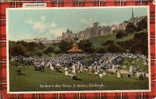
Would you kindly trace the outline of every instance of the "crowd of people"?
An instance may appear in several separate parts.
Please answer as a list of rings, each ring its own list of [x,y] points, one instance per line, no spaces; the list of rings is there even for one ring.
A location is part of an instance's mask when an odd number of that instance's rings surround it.
[[[67,53],[69,54],[63,54],[52,57],[27,57],[19,56],[13,57],[9,60],[11,61],[24,64],[26,66],[33,66],[36,71],[39,71],[44,72],[45,68],[49,68],[51,70],[56,72],[60,72],[64,73],[64,75],[72,77],[74,79],[78,79],[76,76],[76,74],[84,71],[89,71],[89,72],[99,76],[101,78],[107,74],[106,70],[112,70],[112,72],[116,72],[117,76],[117,78],[119,78],[121,77],[121,73],[119,67],[121,64],[124,58],[137,59],[142,59],[144,64],[148,64],[148,58],[145,56],[140,54],[124,53],[111,53],[97,54],[99,53],[94,54],[80,53],[71,54]],[[144,76],[148,76],[148,74],[149,73],[145,72],[136,71],[136,67],[134,66],[129,66],[127,69],[127,71],[129,75],[134,73],[135,72],[137,77]]]

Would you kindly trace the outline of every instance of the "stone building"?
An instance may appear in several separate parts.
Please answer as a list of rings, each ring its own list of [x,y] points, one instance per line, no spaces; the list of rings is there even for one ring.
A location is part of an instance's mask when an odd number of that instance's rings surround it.
[[[63,40],[73,40],[75,36],[75,35],[71,30],[67,29],[67,31],[62,33],[62,35],[60,39]]]

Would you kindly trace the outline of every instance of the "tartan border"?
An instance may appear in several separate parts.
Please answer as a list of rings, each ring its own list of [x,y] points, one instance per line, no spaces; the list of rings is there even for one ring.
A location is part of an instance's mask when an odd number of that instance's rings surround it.
[[[0,99],[153,99],[156,94],[156,44],[155,23],[155,7],[152,2],[152,0],[105,0],[37,0],[35,1],[0,1]],[[152,83],[151,81],[152,91],[150,92],[133,92],[109,93],[67,93],[39,94],[9,94],[7,93],[6,72],[6,19],[7,21],[5,13],[7,7],[8,8],[18,8],[22,7],[23,3],[46,3],[47,5],[47,7],[86,7],[115,6],[141,6],[145,5],[150,6],[150,36],[151,64],[151,75]]]

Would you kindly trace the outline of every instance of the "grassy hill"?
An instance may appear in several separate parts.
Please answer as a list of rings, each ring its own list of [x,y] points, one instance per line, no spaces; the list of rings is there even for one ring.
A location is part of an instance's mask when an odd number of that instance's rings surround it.
[[[103,43],[109,40],[114,40],[115,38],[116,40],[115,35],[111,34],[109,35],[96,37],[89,39],[90,43],[91,41],[92,43],[95,47],[100,47],[102,44]]]
[[[111,46],[116,46],[113,48],[117,49],[119,48],[119,50],[121,49],[122,51],[120,52],[125,52],[127,50],[136,49],[140,49],[138,50],[134,50],[134,52],[137,52],[143,54],[147,54],[148,51],[147,50],[148,43],[147,32],[143,31],[139,31],[141,32],[135,32],[127,34],[125,34],[127,35],[121,38],[117,38],[116,35],[116,33],[111,34],[106,36],[103,36],[95,37],[88,40],[91,42],[95,49],[102,48],[106,49]],[[144,51],[140,50],[142,49],[146,49]],[[133,47],[133,48],[131,47],[132,45]],[[115,47],[119,47],[117,48],[115,48]],[[108,52],[110,51],[108,50],[107,50]],[[138,46],[133,46],[136,45]]]
[[[101,45],[109,40],[111,40],[115,42],[122,42],[130,40],[132,40],[136,34],[142,34],[146,32],[135,32],[131,34],[128,34],[128,35],[124,37],[119,39],[117,37],[116,39],[115,33],[111,34],[112,33],[108,33],[111,35],[101,36],[100,36],[89,39],[89,41],[91,41],[95,47],[103,46]]]

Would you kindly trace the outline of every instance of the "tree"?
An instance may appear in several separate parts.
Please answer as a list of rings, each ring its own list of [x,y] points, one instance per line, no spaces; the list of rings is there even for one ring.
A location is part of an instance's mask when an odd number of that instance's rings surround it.
[[[45,54],[52,53],[54,50],[54,48],[50,46],[50,47],[47,48],[44,52]]]
[[[115,43],[113,40],[109,40],[105,42],[101,45],[106,46],[111,45]]]
[[[116,31],[116,38],[119,39],[124,37],[128,35],[124,32],[126,31],[120,30],[118,31]]]
[[[147,31],[147,17],[144,18],[140,21],[137,23],[137,30],[140,31],[146,29]]]
[[[108,47],[107,51],[110,52],[114,53],[117,52],[125,52],[125,51],[122,47],[115,43],[108,45]]]
[[[79,45],[80,49],[81,49],[86,52],[93,52],[94,51],[92,43],[88,40],[81,40],[78,45]]]
[[[65,52],[71,48],[72,46],[72,42],[63,40],[59,43],[58,42],[59,46],[60,50],[61,48],[61,52]]]
[[[138,53],[146,55],[148,55],[148,45],[147,47],[148,43],[148,38],[147,40],[148,36],[147,32],[144,32],[140,33],[136,33],[132,39],[126,41],[122,41],[117,43],[118,45],[123,46],[121,47],[131,53]]]
[[[42,51],[38,50],[40,51],[35,52],[34,55],[41,56],[43,55]]]
[[[13,56],[17,56],[20,55],[25,56],[29,56],[29,55],[26,49],[23,45],[17,44],[19,45],[16,45],[13,47],[8,50],[10,50],[10,54]]]
[[[128,23],[126,27],[126,31],[127,33],[131,33],[135,32],[137,28],[136,27],[133,23]]]
[[[55,47],[54,52],[55,53],[60,53],[60,48],[59,47]]]
[[[96,52],[99,53],[103,53],[107,52],[107,51],[106,47],[98,47],[100,48],[96,48]]]

